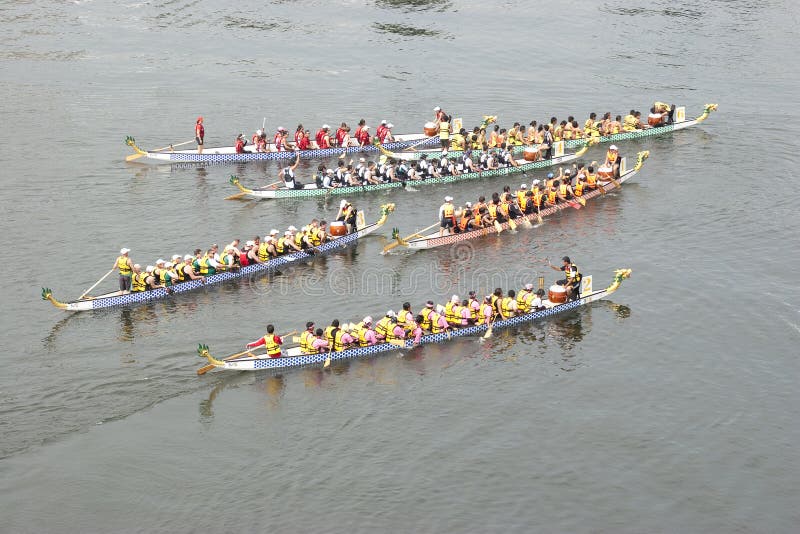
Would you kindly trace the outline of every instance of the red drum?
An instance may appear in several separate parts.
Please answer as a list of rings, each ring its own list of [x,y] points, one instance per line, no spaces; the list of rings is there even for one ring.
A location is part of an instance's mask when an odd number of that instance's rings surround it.
[[[537,161],[539,158],[540,152],[537,147],[526,147],[523,152],[523,156],[525,161]]]
[[[652,114],[652,113],[648,115],[648,124],[651,126],[660,126],[662,123],[663,118],[661,114]]]
[[[427,122],[424,126],[424,134],[430,137],[437,135],[438,131],[438,128],[436,124],[432,122]]]
[[[558,285],[553,285],[549,288],[548,295],[548,300],[553,303],[565,303],[567,299],[567,295],[565,287]]]
[[[613,175],[613,171],[612,167],[606,166],[601,166],[600,168],[599,166],[597,173],[599,178],[604,179],[608,179],[612,177]]]
[[[347,234],[346,224],[342,221],[334,221],[330,223],[330,234],[333,236],[343,236]]]

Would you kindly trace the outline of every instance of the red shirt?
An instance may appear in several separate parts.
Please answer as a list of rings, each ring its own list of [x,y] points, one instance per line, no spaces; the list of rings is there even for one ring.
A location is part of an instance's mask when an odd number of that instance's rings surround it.
[[[369,132],[366,130],[361,130],[356,133],[356,138],[358,141],[360,145],[368,145],[370,140]]]
[[[196,137],[199,137],[202,141],[204,138],[204,127],[202,123],[197,123],[196,126]]]
[[[337,129],[337,130],[335,134],[335,138],[338,144],[341,146],[342,141],[345,135],[345,130],[341,128]]]
[[[376,135],[382,142],[384,138],[385,137],[387,128],[385,125],[382,124],[377,127],[376,131]]]
[[[330,148],[330,138],[328,134],[324,132],[320,142],[318,142],[319,147],[323,149],[326,148]]]
[[[306,136],[302,136],[297,142],[297,148],[301,149],[302,150],[306,150],[310,148],[310,142],[308,137]]]
[[[236,141],[235,147],[236,153],[243,153],[245,152],[244,147],[244,140],[240,138]]]
[[[325,134],[325,133],[324,129],[320,129],[315,135],[315,139],[318,145],[318,146],[322,147],[322,139]]]

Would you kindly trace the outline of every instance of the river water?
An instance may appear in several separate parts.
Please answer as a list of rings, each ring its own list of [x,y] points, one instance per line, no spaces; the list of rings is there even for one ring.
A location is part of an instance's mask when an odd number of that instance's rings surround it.
[[[212,531],[331,532],[795,532],[800,521],[798,487],[800,290],[792,281],[798,265],[796,156],[798,4],[786,1],[499,3],[413,1],[237,3],[235,7],[202,0],[110,3],[30,1],[0,4],[0,162],[3,178],[1,233],[4,245],[0,411],[0,532]],[[385,228],[348,251],[263,279],[233,283],[146,306],[68,315],[39,300],[40,287],[52,287],[57,298],[74,298],[106,272],[123,245],[138,262],[334,215],[339,201],[229,202],[231,173],[248,185],[275,181],[276,164],[168,169],[125,163],[127,134],[148,148],[189,140],[197,114],[205,117],[208,144],[230,144],[237,133],[285,126],[392,121],[396,132],[418,131],[438,104],[471,126],[485,114],[497,114],[502,125],[607,111],[647,110],[654,99],[684,104],[692,117],[711,101],[720,107],[702,126],[659,138],[619,144],[623,155],[652,151],[636,180],[579,211],[565,212],[535,229],[503,234],[456,249],[379,255],[394,225],[405,235],[432,222],[444,194],[463,202],[522,180],[488,180],[351,198],[374,221],[383,202],[398,206]],[[615,268],[630,267],[635,273],[612,298],[567,315],[500,333],[484,343],[472,338],[320,369],[271,374],[196,373],[199,341],[223,355],[260,336],[267,321],[286,332],[304,324],[381,314],[408,299],[417,307],[429,298],[554,277],[542,260],[568,254],[603,287]],[[593,148],[586,159],[602,159],[604,148]]]

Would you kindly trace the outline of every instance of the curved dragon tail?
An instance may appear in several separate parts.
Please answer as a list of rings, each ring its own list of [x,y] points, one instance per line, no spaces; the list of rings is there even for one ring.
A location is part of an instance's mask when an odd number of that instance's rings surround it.
[[[718,105],[714,103],[710,104],[706,104],[703,113],[695,120],[699,123],[707,119],[711,112],[717,110]]]
[[[638,171],[643,165],[645,159],[646,160],[649,156],[649,150],[644,150],[646,151],[640,151],[637,155],[637,161],[634,170]]]
[[[621,284],[623,280],[631,276],[632,269],[617,269],[614,273],[614,278],[612,284],[605,290],[610,293],[611,293],[617,290]]]

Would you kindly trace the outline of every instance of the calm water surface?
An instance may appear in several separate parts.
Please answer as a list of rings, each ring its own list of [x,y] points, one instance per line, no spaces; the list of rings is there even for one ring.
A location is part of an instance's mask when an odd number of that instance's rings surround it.
[[[235,7],[209,2],[31,2],[0,5],[0,162],[4,186],[0,231],[8,252],[2,276],[2,372],[0,376],[0,530],[11,532],[138,531],[429,532],[794,532],[798,523],[798,340],[800,336],[800,291],[791,281],[797,264],[796,111],[798,7],[792,2],[581,2],[555,7],[532,2],[476,3],[415,1],[238,3]],[[59,298],[74,298],[106,272],[123,245],[138,263],[335,214],[338,201],[231,202],[228,176],[238,174],[246,185],[275,181],[276,164],[164,169],[124,163],[126,134],[148,148],[189,140],[197,114],[205,115],[208,144],[229,144],[237,133],[285,126],[392,121],[397,132],[418,131],[437,104],[472,125],[485,114],[499,114],[501,125],[607,111],[646,110],[654,99],[684,104],[692,117],[711,101],[721,109],[699,128],[620,146],[624,156],[650,149],[650,158],[634,182],[579,211],[571,210],[535,229],[497,236],[458,249],[379,255],[394,225],[405,235],[430,223],[446,193],[462,202],[521,181],[520,177],[352,197],[372,221],[384,202],[398,205],[386,228],[349,250],[267,278],[233,283],[146,306],[67,315],[39,300],[40,287],[51,287]],[[213,373],[197,378],[197,342],[227,354],[260,335],[266,321],[286,332],[306,323],[377,315],[404,302],[520,285],[541,275],[554,279],[542,260],[567,253],[603,287],[615,268],[632,267],[635,273],[611,299],[574,313],[496,335],[485,343],[472,338],[319,370],[296,370],[282,375]],[[603,158],[603,148],[593,148],[586,160]]]

